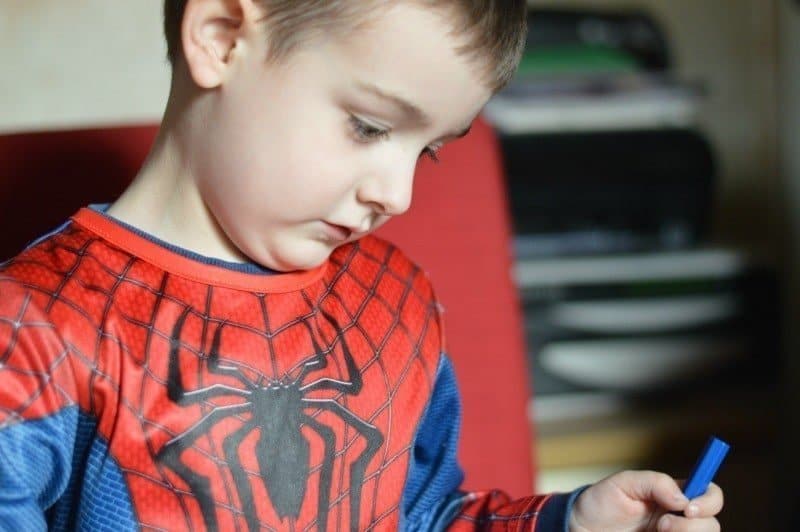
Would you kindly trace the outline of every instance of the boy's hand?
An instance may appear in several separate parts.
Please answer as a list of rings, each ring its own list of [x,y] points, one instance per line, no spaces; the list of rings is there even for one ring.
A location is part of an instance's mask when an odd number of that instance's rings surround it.
[[[705,494],[690,501],[685,498],[675,480],[665,474],[649,471],[626,471],[610,476],[586,489],[576,500],[569,522],[569,532],[673,532],[720,531],[720,526],[715,516],[721,511],[723,504],[723,492],[717,485],[712,483]],[[668,512],[681,512],[682,515],[672,515]]]

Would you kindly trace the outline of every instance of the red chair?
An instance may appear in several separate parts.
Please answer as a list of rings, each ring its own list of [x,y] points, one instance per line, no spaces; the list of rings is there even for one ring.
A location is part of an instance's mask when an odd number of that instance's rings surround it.
[[[430,274],[437,294],[445,309],[446,346],[454,362],[464,405],[460,458],[466,473],[466,487],[473,489],[500,488],[515,496],[529,494],[533,486],[532,440],[525,406],[529,396],[522,317],[517,292],[511,278],[512,260],[510,211],[507,201],[499,147],[494,131],[483,121],[477,120],[469,135],[442,150],[439,166],[429,161],[422,163],[416,176],[412,206],[408,213],[388,223],[379,233],[400,247]]]
[[[501,488],[516,497],[530,493],[532,486],[532,446],[525,405],[529,396],[525,366],[522,320],[516,292],[511,279],[510,223],[497,141],[491,128],[479,119],[468,136],[443,150],[439,166],[425,161],[417,173],[412,210],[382,228],[378,234],[394,242],[430,274],[445,311],[448,350],[453,358],[463,397],[464,411],[460,457],[466,473],[466,486],[471,489]],[[0,261],[18,252],[28,242],[60,224],[80,207],[90,203],[112,201],[131,180],[145,157],[157,130],[153,125],[144,126],[0,135],[0,227]]]

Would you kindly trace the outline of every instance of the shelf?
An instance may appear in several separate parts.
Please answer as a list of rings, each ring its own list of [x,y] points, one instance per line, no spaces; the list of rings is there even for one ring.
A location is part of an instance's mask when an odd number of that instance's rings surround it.
[[[651,408],[640,408],[609,415],[550,421],[536,424],[535,460],[539,469],[591,466],[614,464],[663,464],[694,455],[710,434],[715,434],[725,439],[738,449],[745,450],[758,447],[765,440],[771,440],[776,428],[775,395],[764,391],[717,397],[710,396],[690,403],[664,405]]]

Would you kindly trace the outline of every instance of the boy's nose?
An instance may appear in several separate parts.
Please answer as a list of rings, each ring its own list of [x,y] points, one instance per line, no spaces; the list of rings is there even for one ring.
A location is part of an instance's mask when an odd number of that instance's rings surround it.
[[[403,164],[397,164],[385,169],[376,176],[363,183],[358,192],[359,201],[370,204],[378,214],[389,216],[396,216],[402,214],[408,210],[411,204],[413,189],[413,183],[416,166],[416,160],[413,165]]]

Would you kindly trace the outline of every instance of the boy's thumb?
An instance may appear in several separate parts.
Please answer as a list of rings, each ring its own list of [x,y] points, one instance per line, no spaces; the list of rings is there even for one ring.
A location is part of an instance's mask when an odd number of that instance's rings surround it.
[[[676,481],[667,474],[651,471],[632,471],[623,473],[623,475],[629,474],[632,476],[623,483],[630,490],[628,495],[637,500],[655,502],[664,509],[670,511],[681,511],[687,506],[689,501],[682,492]]]

